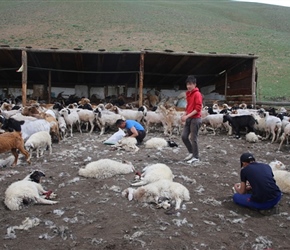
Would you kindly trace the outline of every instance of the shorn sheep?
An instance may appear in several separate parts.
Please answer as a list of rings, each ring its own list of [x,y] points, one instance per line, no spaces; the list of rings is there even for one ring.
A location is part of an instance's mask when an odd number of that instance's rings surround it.
[[[146,141],[145,144],[145,148],[150,149],[154,148],[155,149],[161,149],[165,147],[178,147],[178,145],[173,141],[168,140],[170,141],[168,141],[163,138],[159,138],[155,137],[157,138],[152,138]]]
[[[0,135],[0,153],[11,151],[15,158],[13,164],[14,167],[17,163],[18,157],[17,149],[18,150],[26,157],[26,161],[30,164],[30,154],[25,150],[24,145],[24,141],[22,137],[21,132],[15,132],[8,132],[1,134]]]
[[[7,207],[11,210],[18,210],[22,209],[24,205],[28,205],[30,203],[47,204],[51,205],[59,202],[57,201],[48,200],[48,198],[52,198],[56,195],[50,191],[45,191],[40,183],[41,178],[45,176],[43,172],[37,170],[27,176],[22,180],[14,182],[9,186],[5,192],[5,198],[4,202]]]
[[[130,185],[132,186],[140,186],[144,185],[158,181],[162,179],[165,179],[171,181],[173,180],[174,176],[170,168],[166,165],[161,163],[157,163],[146,167],[143,169],[141,174],[139,176],[136,172],[137,177],[138,175],[138,180],[135,182]]]
[[[167,180],[160,180],[155,182],[154,182],[136,189],[132,188],[127,188],[122,192],[122,196],[128,198],[129,201],[134,200],[141,202],[146,202],[148,203],[153,202],[157,204],[159,203],[160,198],[164,197],[171,200],[175,201],[175,210],[179,210],[181,206],[182,201],[190,201],[190,194],[187,188],[180,183],[174,182]]]
[[[285,170],[276,170],[274,171],[273,172],[274,178],[276,182],[276,183],[282,192],[285,193],[290,194],[290,172],[289,172]]]
[[[124,174],[128,174],[134,172],[135,170],[134,166],[129,162],[125,162],[123,163],[109,159],[100,159],[100,160],[92,162],[88,164],[83,168],[79,169],[79,175],[81,176],[95,178],[100,179],[104,179],[109,178],[116,175]]]
[[[46,151],[47,147],[49,150],[49,154],[53,153],[52,152],[52,140],[50,134],[46,131],[42,131],[35,133],[32,135],[30,137],[25,143],[25,147],[31,154],[32,156],[32,151],[36,150],[36,154],[37,158],[38,158],[43,155],[45,149]]]

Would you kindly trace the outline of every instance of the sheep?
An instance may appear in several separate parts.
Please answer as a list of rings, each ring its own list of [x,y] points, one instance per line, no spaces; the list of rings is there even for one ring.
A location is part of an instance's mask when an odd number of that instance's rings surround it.
[[[80,119],[78,113],[74,110],[67,109],[63,109],[59,111],[59,114],[64,117],[66,123],[70,130],[70,136],[73,137],[73,126],[76,125],[80,133],[82,134],[81,128],[80,125]]]
[[[18,150],[26,157],[26,161],[30,164],[30,154],[25,150],[24,145],[24,141],[21,135],[21,132],[20,132],[14,131],[16,132],[8,132],[1,134],[0,135],[0,153],[3,153],[11,150],[11,151],[15,158],[13,164],[14,167],[17,163],[18,157],[17,149]]]
[[[52,198],[53,194],[52,191],[48,191],[44,190],[44,189],[40,183],[40,179],[46,175],[40,171],[34,171],[34,172],[25,177],[24,179],[13,183],[9,186],[5,192],[5,198],[4,202],[7,207],[11,210],[18,210],[22,209],[24,204],[27,204],[31,202],[41,204],[47,204],[51,205],[59,202],[57,201],[48,200],[47,198]]]
[[[288,144],[289,143],[290,129],[290,123],[289,123],[285,126],[284,131],[280,139],[281,139],[281,141],[278,148],[278,151],[280,151],[282,145],[285,139],[286,139],[286,143]]]
[[[143,115],[144,115],[142,111],[127,109],[122,109],[116,106],[115,105],[112,109],[113,112],[122,116],[127,120],[135,120],[139,122],[140,122],[143,117]]]
[[[236,138],[240,138],[240,129],[245,127],[249,130],[246,132],[255,132],[255,130],[254,126],[257,122],[254,118],[253,116],[249,115],[231,116],[229,114],[225,114],[224,116],[223,114],[223,122],[227,122],[227,120],[232,127],[235,132],[236,136]]]
[[[139,151],[139,147],[137,145],[137,139],[134,137],[124,137],[114,145],[111,146],[118,149],[124,149],[125,151],[132,152],[136,153],[135,152]]]
[[[159,125],[159,124],[163,126],[164,127],[166,126],[165,122],[165,118],[163,114],[160,112],[158,112],[158,108],[156,111],[145,111],[146,110],[142,107],[138,109],[141,110],[139,111],[144,110],[144,115],[143,119],[142,119],[144,126],[145,124],[146,132],[149,133],[150,129],[152,126],[153,125]]]
[[[213,135],[216,135],[216,130],[219,128],[223,127],[227,130],[229,135],[231,134],[231,127],[230,127],[228,122],[223,123],[223,114],[214,114],[212,115],[208,115],[202,118],[202,125],[200,129],[202,131],[203,131],[207,128],[208,128],[213,131]]]
[[[53,153],[52,152],[52,145],[51,147],[52,142],[50,134],[46,131],[42,131],[35,133],[32,135],[30,137],[25,143],[25,148],[29,151],[30,151],[32,156],[32,150],[36,150],[36,153],[38,159],[40,155],[41,157],[48,146],[49,150],[49,154]]]
[[[260,109],[258,112],[261,118],[265,119],[265,125],[266,137],[263,139],[268,139],[272,134],[272,140],[271,142],[272,144],[275,140],[276,138],[276,142],[279,139],[282,127],[282,123],[280,119],[277,117],[270,115],[269,116],[269,112],[267,112],[263,109]]]
[[[96,120],[96,116],[95,114],[92,110],[84,109],[78,109],[77,112],[79,116],[80,122],[82,122],[89,123],[91,127],[91,129],[89,133],[91,134],[94,129],[95,123],[94,125],[95,118]]]
[[[60,138],[63,139],[65,138],[67,129],[66,123],[64,119],[65,118],[61,116],[57,116],[59,117],[57,118],[59,130]]]
[[[128,198],[130,202],[132,200],[136,200],[140,202],[146,202],[150,203],[151,202],[158,203],[159,198],[164,197],[171,199],[175,201],[175,210],[179,210],[181,205],[182,201],[190,201],[190,195],[188,189],[180,183],[174,182],[167,180],[160,180],[155,182],[154,182],[138,188],[137,189],[129,188],[122,191],[122,196]]]
[[[276,182],[277,185],[283,193],[285,193],[290,194],[290,172],[283,170],[277,170],[273,171],[274,178]]]
[[[103,135],[105,132],[106,126],[115,126],[116,121],[119,119],[124,119],[124,117],[118,114],[116,114],[113,112],[107,110],[103,110],[100,108],[98,108],[93,112],[97,113],[96,118],[96,122],[100,129],[101,130],[100,135]]]
[[[101,159],[97,161],[94,161],[86,165],[85,168],[80,168],[78,174],[81,176],[95,178],[100,179],[98,180],[109,178],[116,175],[123,174],[128,174],[134,172],[135,170],[134,166],[129,162],[125,162],[123,163],[109,159]]]
[[[6,119],[2,116],[0,114],[0,122],[3,124],[1,128],[10,131],[16,131],[20,132],[21,130],[22,137],[25,141],[33,134],[40,131],[45,131],[49,132],[50,130],[50,123],[44,119],[40,119],[19,121],[13,118]]]
[[[272,169],[272,171],[281,170],[286,170],[286,166],[280,161],[276,160],[271,162],[270,161],[269,165]]]
[[[140,179],[135,182],[130,185],[132,186],[141,186],[164,179],[171,181],[173,180],[174,176],[170,168],[166,165],[161,163],[157,163],[146,167],[142,169],[142,174],[138,175],[138,173],[136,173],[136,176],[140,177],[138,178]]]
[[[245,137],[246,137],[246,141],[253,143],[259,142],[261,138],[261,136],[255,134],[255,132],[250,132],[248,133],[247,133]]]
[[[178,147],[178,146],[175,142],[171,141],[167,141],[163,138],[152,138],[148,140],[145,143],[145,148],[149,149],[153,148],[157,149],[161,149],[165,147]]]

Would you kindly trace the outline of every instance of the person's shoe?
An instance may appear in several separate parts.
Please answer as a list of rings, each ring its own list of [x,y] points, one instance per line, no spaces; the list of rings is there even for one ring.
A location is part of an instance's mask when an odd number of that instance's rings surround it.
[[[199,162],[199,159],[198,159],[194,157],[187,161],[188,165],[189,164],[197,162]]]
[[[187,161],[191,159],[192,159],[193,155],[191,152],[190,154],[185,157],[184,160]]]
[[[280,213],[279,212],[279,208],[275,206],[276,207],[274,207],[270,209],[264,210],[260,210],[258,211],[260,214],[264,216],[268,216],[276,214]]]

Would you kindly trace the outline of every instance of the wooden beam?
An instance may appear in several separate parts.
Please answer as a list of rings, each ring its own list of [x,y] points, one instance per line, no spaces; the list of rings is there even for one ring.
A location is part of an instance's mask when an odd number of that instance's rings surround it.
[[[27,53],[24,49],[22,52],[22,67],[23,65],[22,74],[22,105],[25,106],[27,101]]]
[[[51,103],[51,71],[49,71],[48,74],[48,103]]]
[[[138,103],[140,108],[142,106],[143,102],[143,88],[144,72],[144,53],[141,53],[140,56],[140,64],[139,81],[139,101]]]

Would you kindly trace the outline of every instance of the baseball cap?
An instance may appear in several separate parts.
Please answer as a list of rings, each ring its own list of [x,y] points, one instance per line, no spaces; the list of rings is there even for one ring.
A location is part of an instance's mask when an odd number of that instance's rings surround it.
[[[240,158],[241,168],[242,166],[242,162],[248,162],[255,161],[255,160],[254,156],[250,153],[243,153]]]

